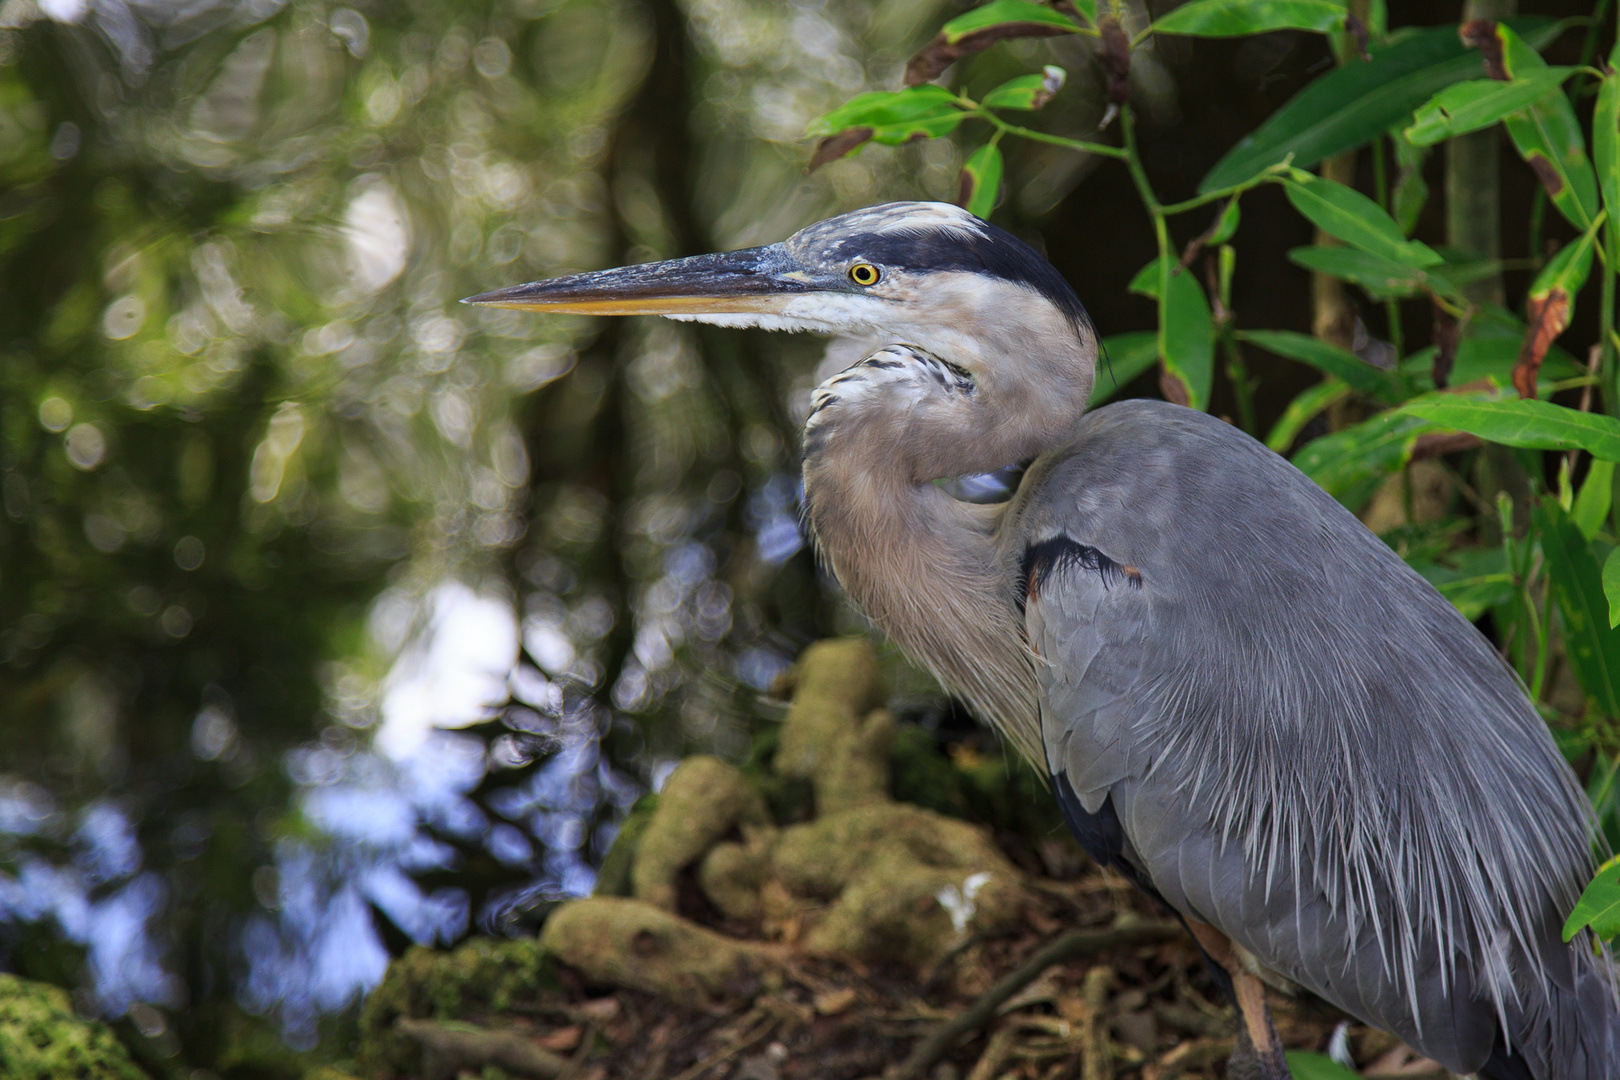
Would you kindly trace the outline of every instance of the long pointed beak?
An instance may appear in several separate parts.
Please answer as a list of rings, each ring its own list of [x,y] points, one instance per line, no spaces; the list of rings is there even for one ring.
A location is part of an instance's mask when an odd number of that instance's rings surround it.
[[[568,276],[509,287],[467,298],[463,303],[547,312],[610,315],[742,314],[778,312],[791,297],[818,289],[815,281],[779,244],[719,254],[704,255]]]

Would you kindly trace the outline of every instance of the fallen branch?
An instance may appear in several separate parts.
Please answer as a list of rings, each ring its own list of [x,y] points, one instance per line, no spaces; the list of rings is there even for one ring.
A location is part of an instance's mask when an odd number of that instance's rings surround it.
[[[423,1075],[430,1080],[446,1080],[467,1068],[480,1069],[486,1065],[494,1065],[514,1073],[551,1080],[562,1076],[569,1063],[566,1059],[539,1048],[528,1039],[515,1033],[492,1031],[461,1023],[445,1023],[401,1017],[394,1027],[401,1034],[419,1044],[424,1052]]]
[[[919,1043],[905,1061],[885,1074],[885,1080],[916,1080],[966,1034],[979,1030],[994,1017],[999,1006],[1053,965],[1092,955],[1110,949],[1158,943],[1180,937],[1185,933],[1178,923],[1166,921],[1133,923],[1104,930],[1090,929],[1072,931],[1056,939],[994,985],[970,1006]]]

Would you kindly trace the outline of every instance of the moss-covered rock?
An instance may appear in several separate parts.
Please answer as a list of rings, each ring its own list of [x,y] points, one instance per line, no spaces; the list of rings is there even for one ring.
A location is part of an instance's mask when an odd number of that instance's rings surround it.
[[[529,939],[476,938],[449,952],[415,946],[391,965],[383,982],[367,999],[361,1017],[361,1070],[367,1075],[412,1075],[418,1065],[421,1048],[395,1031],[399,1018],[455,1019],[475,1012],[504,1010],[516,1001],[556,987],[553,962],[537,940]]]
[[[106,1024],[76,1015],[68,993],[57,987],[0,974],[0,1075],[10,1080],[149,1080]]]
[[[672,1000],[696,1001],[720,997],[770,981],[781,961],[773,948],[724,936],[643,901],[623,898],[594,897],[562,905],[548,920],[539,940],[543,948],[585,975],[592,983],[645,990]]]

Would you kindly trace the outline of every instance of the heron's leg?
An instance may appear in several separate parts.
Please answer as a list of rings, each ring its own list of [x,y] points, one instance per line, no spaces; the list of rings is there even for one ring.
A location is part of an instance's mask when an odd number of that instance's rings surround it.
[[[1261,981],[1243,965],[1232,942],[1213,926],[1185,918],[1186,924],[1206,956],[1230,976],[1234,1001],[1240,1015],[1240,1028],[1236,1045],[1228,1066],[1228,1080],[1287,1080],[1291,1076],[1277,1031],[1270,1015]]]

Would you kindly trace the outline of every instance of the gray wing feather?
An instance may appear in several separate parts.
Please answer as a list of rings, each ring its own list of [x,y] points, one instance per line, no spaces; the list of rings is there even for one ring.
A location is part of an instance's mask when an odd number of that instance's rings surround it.
[[[1163,403],[1129,402],[1089,414],[1069,451],[1036,463],[1009,512],[1024,545],[1064,536],[1141,570],[1143,588],[1130,589],[1087,567],[1069,566],[1039,584],[1026,605],[1026,629],[1039,662],[1043,734],[1050,769],[1064,774],[1089,812],[1111,796],[1133,860],[1172,907],[1220,928],[1270,968],[1371,1023],[1387,1028],[1458,1073],[1474,1072],[1490,1057],[1499,1023],[1542,1078],[1620,1076],[1615,995],[1589,944],[1562,945],[1558,927],[1591,873],[1591,833],[1586,799],[1512,675],[1479,633],[1358,521],[1280,458],[1215,419]]]

